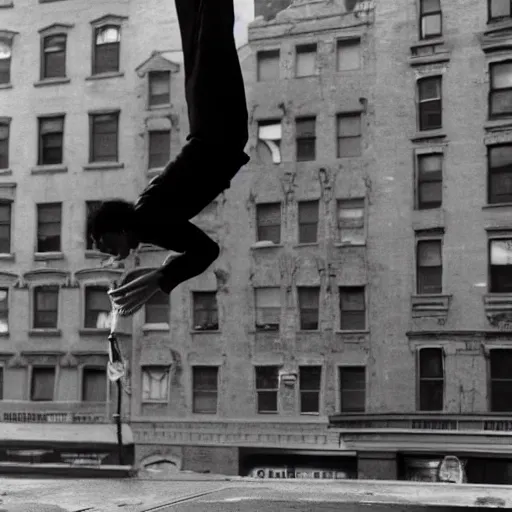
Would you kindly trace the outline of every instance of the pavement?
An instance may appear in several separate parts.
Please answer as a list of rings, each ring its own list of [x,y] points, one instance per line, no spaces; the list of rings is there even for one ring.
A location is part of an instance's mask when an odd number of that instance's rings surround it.
[[[283,481],[259,480],[245,478],[187,474],[176,474],[171,480],[117,479],[66,479],[0,478],[0,512],[218,512],[222,511],[285,512],[397,512],[447,511],[468,507],[480,510],[492,508],[512,508],[512,486],[502,486],[391,481],[357,480],[317,481],[319,480]]]

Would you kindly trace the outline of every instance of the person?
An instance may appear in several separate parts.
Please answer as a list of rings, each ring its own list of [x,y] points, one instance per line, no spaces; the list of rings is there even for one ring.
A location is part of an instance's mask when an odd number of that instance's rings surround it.
[[[189,122],[189,133],[186,143],[176,158],[168,163],[160,175],[152,180],[135,203],[120,199],[105,200],[90,216],[88,222],[92,239],[97,249],[113,256],[118,260],[124,259],[143,242],[182,254],[165,263],[158,269],[109,291],[110,296],[121,316],[131,315],[160,290],[168,294],[178,285],[204,272],[217,258],[220,252],[218,244],[190,221],[230,185],[231,180],[250,159],[244,150],[248,140],[248,115],[244,83],[233,32],[235,19],[233,0],[175,0],[184,58],[185,92]]]

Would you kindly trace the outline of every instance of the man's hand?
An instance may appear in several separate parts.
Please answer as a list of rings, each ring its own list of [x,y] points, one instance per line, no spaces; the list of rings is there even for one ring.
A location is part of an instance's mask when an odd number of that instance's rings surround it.
[[[140,310],[149,299],[160,290],[158,283],[161,276],[160,269],[149,272],[115,289],[108,292],[115,306],[119,308],[119,314],[122,316],[129,316]]]

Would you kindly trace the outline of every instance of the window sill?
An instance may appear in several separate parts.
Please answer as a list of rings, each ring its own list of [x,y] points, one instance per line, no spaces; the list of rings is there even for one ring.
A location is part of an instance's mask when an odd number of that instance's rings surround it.
[[[159,400],[155,399],[156,400],[142,400],[141,403],[142,405],[146,404],[155,405],[155,404],[160,405],[166,405],[169,403],[168,399],[163,399]]]
[[[424,317],[431,318],[436,317],[441,324],[445,323],[450,306],[452,295],[450,294],[420,294],[412,295],[411,300],[412,314],[412,318],[420,318]]]
[[[312,247],[319,246],[319,242],[313,242],[311,243],[299,243],[294,245],[294,247],[298,248],[303,247]]]
[[[317,334],[323,332],[319,329],[300,329],[296,331],[298,332],[296,333],[301,334],[306,334],[313,333]]]
[[[495,203],[483,205],[482,208],[484,210],[490,209],[505,208],[511,208],[512,206],[512,202],[507,202],[503,203]]]
[[[14,7],[14,3],[12,2],[8,2],[10,3],[0,4],[0,9],[9,8],[10,8]]]
[[[416,43],[410,47],[411,55],[408,60],[411,66],[416,66],[435,63],[446,62],[450,60],[451,52],[444,47],[445,42],[443,36],[433,38],[419,41],[421,42]]]
[[[56,336],[61,336],[62,334],[61,329],[56,328],[46,329],[32,328],[34,329],[30,329],[28,333],[29,337],[35,337]]]
[[[104,336],[110,334],[110,329],[108,328],[80,328],[79,330],[79,334],[82,335],[100,335]],[[118,334],[120,333],[115,333]]]
[[[96,162],[94,163],[90,163],[83,166],[83,171],[100,170],[116,170],[124,168],[124,163],[120,162]]]
[[[44,79],[34,82],[34,87],[42,87],[56,85],[61,85],[70,83],[71,79],[66,77],[60,77],[58,78],[48,78]],[[53,0],[56,1],[60,1],[58,0]]]
[[[64,255],[61,251],[58,251],[54,252],[36,252],[34,255],[34,261],[44,261],[57,260],[61,260],[65,259]]]
[[[344,334],[351,335],[355,334],[357,335],[368,334],[371,332],[367,329],[361,330],[341,330],[339,329],[334,332],[337,334]]]
[[[147,110],[151,111],[156,110],[168,109],[172,107],[172,104],[170,103],[165,103],[167,104],[152,105],[148,105]]]
[[[12,169],[8,168],[4,168],[6,169],[0,169],[0,174],[1,176],[5,176],[12,175]]]
[[[280,413],[277,411],[258,411],[257,414],[260,415],[277,415]]]
[[[300,412],[300,416],[311,416],[316,417],[320,416],[320,413],[318,412]]]
[[[258,334],[259,333],[278,333],[280,332],[280,328],[272,328],[268,329],[260,328],[256,328],[249,331],[250,333],[254,333]]]
[[[57,164],[53,165],[40,165],[36,166],[31,169],[31,174],[49,174],[64,173],[68,171],[68,166],[61,164]]]
[[[512,30],[512,20],[511,16],[506,18],[492,19],[487,21],[487,30],[483,34],[486,35],[499,31],[503,30],[508,28]]]
[[[446,134],[441,128],[436,130],[427,130],[418,132],[411,138],[411,142],[419,142],[430,139],[439,139],[446,138]]]
[[[159,324],[143,324],[142,329],[145,332],[167,332],[171,329],[168,323],[161,323]]]
[[[257,242],[253,244],[250,246],[251,250],[271,249],[274,248],[281,248],[285,245],[281,244],[283,243],[277,244],[270,242],[265,242]]]
[[[486,132],[497,132],[509,130],[512,128],[512,116],[506,116],[508,117],[503,117],[489,120],[484,123],[484,128]]]
[[[87,77],[86,76],[86,81],[90,81],[106,79],[115,78],[124,76],[123,72],[116,71],[118,72],[109,72],[91,75]]]
[[[15,261],[15,254],[13,253],[0,253],[0,261]]]
[[[205,329],[198,330],[192,329],[188,332],[190,332],[190,334],[218,334],[222,332],[220,329],[211,330]]]
[[[10,83],[0,83],[0,89],[9,89],[13,88],[12,83],[8,82]]]
[[[333,245],[336,247],[342,248],[349,247],[365,247],[366,245],[366,241],[364,242],[359,243],[347,242],[337,242]]]

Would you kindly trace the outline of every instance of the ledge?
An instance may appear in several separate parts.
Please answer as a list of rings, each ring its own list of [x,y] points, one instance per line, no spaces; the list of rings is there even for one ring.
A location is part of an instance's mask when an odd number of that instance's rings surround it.
[[[251,250],[256,250],[269,249],[280,248],[284,247],[284,244],[280,243],[281,244],[275,244],[270,242],[267,244],[261,244],[260,246],[260,242],[253,243],[250,247]]]
[[[14,7],[14,3],[13,2],[10,2],[6,3],[0,3],[0,9],[3,9],[10,8]]]
[[[0,253],[0,261],[15,261],[15,254],[13,253]]]
[[[108,72],[99,74],[91,75],[85,78],[86,81],[92,81],[106,79],[115,78],[124,76],[124,72],[118,72]]]
[[[44,261],[57,260],[61,260],[65,259],[64,253],[59,251],[55,251],[57,252],[38,252],[34,253],[34,261]]]
[[[5,84],[0,84],[0,90],[3,89],[11,89],[13,88],[12,83],[3,83]]]
[[[165,103],[167,104],[152,105],[148,105],[147,110],[150,111],[173,108],[172,107],[172,103]]]
[[[366,241],[360,243],[348,242],[336,242],[334,243],[334,247],[341,248],[362,247],[366,247]]]
[[[492,21],[488,24],[488,28],[478,36],[481,48],[484,53],[491,53],[495,51],[509,50],[512,46],[512,20],[510,18],[497,21]]]
[[[499,328],[501,330],[512,330],[512,293],[497,294],[489,293],[483,296],[485,314],[490,324],[495,327]]]
[[[0,176],[7,176],[12,175],[12,169],[8,168],[4,169],[0,169]]]
[[[220,334],[222,331],[220,329],[210,330],[206,329],[202,330],[196,330],[192,329],[189,331],[191,335],[200,334]]]
[[[63,334],[62,333],[61,329],[55,328],[49,329],[51,328],[45,329],[33,328],[28,331],[29,338],[30,337],[48,337],[46,336],[55,337],[59,337]]]
[[[171,326],[167,323],[162,323],[160,324],[143,324],[142,329],[143,333],[152,332],[169,332]]]
[[[66,77],[60,77],[56,78],[48,78],[44,79],[34,82],[34,87],[42,87],[56,85],[60,85],[67,84],[71,82],[71,79]],[[56,1],[60,1],[58,0],[53,0]]]
[[[490,209],[505,208],[511,208],[512,206],[512,202],[508,202],[504,203],[494,203],[483,205],[482,208],[484,210]]]
[[[412,318],[419,318],[426,317],[430,318],[434,317],[442,320],[446,320],[451,301],[452,295],[442,294],[438,294],[434,295],[411,295]]]
[[[418,132],[410,138],[411,142],[421,142],[432,139],[432,140],[437,139],[442,139],[446,138],[446,133],[441,129],[436,130],[429,130]]]
[[[56,164],[52,165],[40,165],[36,166],[31,169],[31,174],[49,174],[64,173],[68,171],[68,166],[61,164]]]
[[[487,120],[484,124],[484,128],[486,132],[490,133],[497,132],[512,130],[512,116],[502,117],[500,118]]]
[[[90,163],[83,166],[83,171],[100,170],[116,170],[124,168],[124,163],[120,162],[96,162],[94,163]]]
[[[302,248],[315,247],[319,247],[321,243],[317,242],[312,242],[310,243],[300,243],[294,244],[294,247],[297,248]]]
[[[411,46],[411,55],[408,60],[409,64],[412,66],[416,66],[444,62],[449,62],[452,53],[445,47],[445,43],[443,38],[437,38],[435,39],[427,40],[419,42]]]
[[[334,331],[336,334],[347,335],[366,335],[370,334],[370,330],[369,329],[357,330],[342,330],[338,329]]]

